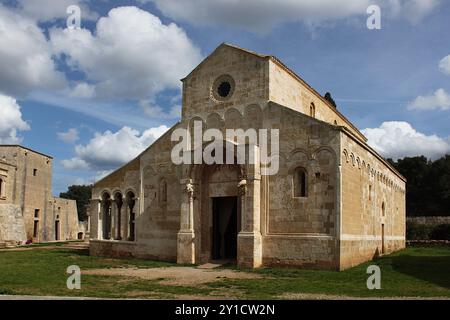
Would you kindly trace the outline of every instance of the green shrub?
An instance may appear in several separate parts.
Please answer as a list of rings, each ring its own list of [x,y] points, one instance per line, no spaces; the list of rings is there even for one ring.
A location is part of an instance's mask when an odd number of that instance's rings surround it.
[[[8,289],[0,288],[0,295],[14,295],[14,292],[13,291]]]
[[[410,223],[407,223],[406,234],[406,239],[409,240],[429,240],[431,235],[432,227],[426,225]]]
[[[440,224],[442,225],[438,225],[433,228],[430,235],[430,238],[434,240],[450,240],[450,224]]]

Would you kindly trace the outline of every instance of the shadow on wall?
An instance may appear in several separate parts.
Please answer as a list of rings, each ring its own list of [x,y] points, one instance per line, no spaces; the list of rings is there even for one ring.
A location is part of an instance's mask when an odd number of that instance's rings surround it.
[[[436,256],[417,256],[406,255],[400,256],[392,257],[392,268],[397,271],[420,280],[426,281],[447,289],[450,289],[450,255]]]

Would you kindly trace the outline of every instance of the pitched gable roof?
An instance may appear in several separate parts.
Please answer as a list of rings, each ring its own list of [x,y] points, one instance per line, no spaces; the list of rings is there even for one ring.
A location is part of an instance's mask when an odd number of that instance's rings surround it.
[[[358,138],[367,143],[367,139],[354,124],[347,119],[338,109],[333,106],[318,92],[297,74],[283,63],[283,62],[273,55],[267,55],[258,53],[235,45],[223,42],[195,68],[184,78],[180,81],[183,81],[191,75],[202,66],[207,61],[219,50],[223,48],[230,48],[252,56],[260,59],[269,60],[276,64],[302,84],[334,112],[335,112],[337,116],[356,132],[358,133]]]

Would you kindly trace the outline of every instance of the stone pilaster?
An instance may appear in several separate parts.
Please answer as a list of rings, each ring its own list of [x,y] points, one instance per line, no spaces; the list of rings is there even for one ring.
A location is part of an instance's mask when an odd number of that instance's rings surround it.
[[[259,173],[259,164],[257,164],[252,166],[251,170],[245,179],[241,180],[238,185],[239,194],[241,201],[241,222],[242,228],[238,235],[238,243],[237,262],[239,266],[253,268],[259,268],[262,264],[262,238],[260,228],[261,221],[260,212],[260,185],[261,177]]]
[[[99,199],[91,199],[90,201],[88,213],[88,222],[89,238],[92,239],[98,239],[100,238],[101,228],[101,200]]]
[[[178,233],[177,240],[177,263],[182,264],[195,264],[195,243],[194,220],[194,204],[193,206],[194,198],[194,185],[192,179],[185,179],[181,181],[183,188],[182,200],[181,205],[181,218],[180,229]]]

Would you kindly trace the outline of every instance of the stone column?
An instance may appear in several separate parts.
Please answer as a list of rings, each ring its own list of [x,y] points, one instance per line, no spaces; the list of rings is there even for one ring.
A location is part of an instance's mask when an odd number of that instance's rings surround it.
[[[110,229],[109,238],[110,240],[114,240],[116,237],[116,223],[117,223],[116,219],[117,205],[115,201],[113,200],[111,200],[110,205],[110,213],[111,211],[110,218]]]
[[[261,178],[259,160],[257,163],[248,165],[247,176],[240,181],[238,185],[239,194],[241,201],[241,230],[238,235],[238,244],[237,261],[238,265],[244,267],[257,268],[262,265],[262,239],[260,227],[261,222],[260,209],[260,184]]]
[[[122,236],[123,240],[128,241],[129,237],[129,213],[128,203],[126,197],[123,199],[122,210]]]
[[[195,264],[195,249],[194,214],[194,184],[192,179],[182,179],[181,181],[183,192],[181,197],[180,228],[177,238],[177,263],[182,264]]]

